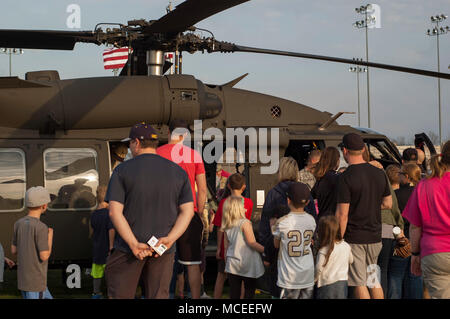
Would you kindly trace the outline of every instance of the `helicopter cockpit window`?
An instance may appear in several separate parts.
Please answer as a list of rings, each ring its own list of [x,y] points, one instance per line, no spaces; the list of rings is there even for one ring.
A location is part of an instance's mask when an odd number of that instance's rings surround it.
[[[25,159],[25,155],[21,149],[0,149],[0,212],[21,211],[24,207],[24,200],[26,189],[26,178]]]
[[[49,206],[49,210],[87,210],[94,209],[97,203],[96,198],[96,192],[99,182],[99,178],[97,168],[97,154],[95,150],[86,148],[70,149],[51,148],[46,150],[44,154],[45,186],[49,191],[52,200]]]
[[[370,157],[370,160],[376,160],[382,164],[384,168],[391,164],[398,164],[398,162],[393,154],[391,149],[387,143],[383,140],[365,140]]]

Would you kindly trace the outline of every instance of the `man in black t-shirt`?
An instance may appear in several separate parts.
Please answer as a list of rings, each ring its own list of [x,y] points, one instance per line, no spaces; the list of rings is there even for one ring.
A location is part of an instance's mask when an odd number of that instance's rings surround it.
[[[158,137],[155,131],[150,125],[143,123],[132,127],[128,138],[122,141],[128,142],[133,158],[119,165],[114,171],[109,184],[105,201],[109,202],[111,220],[117,232],[114,243],[114,250],[107,260],[106,270],[106,277],[109,297],[130,299],[134,298],[141,273],[145,289],[145,297],[167,299],[169,295],[169,284],[171,279],[175,248],[173,244],[184,233],[190,222],[194,213],[192,193],[188,177],[185,171],[176,164],[155,154],[158,143]],[[146,244],[153,235],[160,241],[155,245],[164,244],[167,248],[164,254],[155,258],[156,253]]]
[[[359,299],[383,299],[383,292],[379,280],[379,272],[377,264],[377,259],[382,247],[381,232],[381,209],[392,209],[392,199],[387,178],[383,171],[369,164],[363,159],[364,143],[360,135],[353,133],[344,135],[341,145],[344,157],[349,166],[339,177],[338,184],[338,193],[336,215],[339,220],[341,233],[346,241],[350,244],[354,258],[354,263],[350,265],[349,272],[348,285],[355,287],[355,297]]]

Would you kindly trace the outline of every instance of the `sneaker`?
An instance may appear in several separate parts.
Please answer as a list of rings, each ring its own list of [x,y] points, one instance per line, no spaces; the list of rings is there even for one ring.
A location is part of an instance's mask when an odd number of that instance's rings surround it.
[[[97,293],[99,294],[92,294],[91,299],[102,299],[103,297],[101,293]]]
[[[207,292],[203,292],[203,293],[200,297],[200,299],[212,299],[212,297],[210,297],[210,296],[205,293]]]

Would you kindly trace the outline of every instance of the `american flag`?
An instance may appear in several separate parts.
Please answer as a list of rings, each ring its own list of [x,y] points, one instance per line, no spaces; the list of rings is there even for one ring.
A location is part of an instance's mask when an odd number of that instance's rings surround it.
[[[106,49],[103,53],[104,69],[117,69],[122,68],[126,65],[128,58],[128,47],[121,47],[123,48],[115,49]]]

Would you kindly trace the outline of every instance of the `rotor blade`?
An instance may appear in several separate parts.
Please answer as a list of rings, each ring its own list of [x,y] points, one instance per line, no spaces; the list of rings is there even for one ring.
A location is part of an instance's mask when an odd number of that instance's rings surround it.
[[[178,33],[186,30],[198,22],[217,13],[250,0],[187,0],[179,5],[173,10],[149,26],[144,28],[144,33]]]
[[[398,66],[385,64],[361,61],[356,60],[325,56],[283,51],[242,46],[224,42],[219,42],[218,48],[213,50],[215,52],[243,52],[258,53],[287,56],[319,60],[327,61],[371,67],[390,70],[409,73],[440,78],[446,79],[450,79],[450,74],[412,68]]]
[[[41,49],[56,50],[73,50],[74,46],[76,42],[89,42],[98,44],[95,35],[92,31],[62,31],[40,30],[8,30],[2,29],[0,32],[0,47],[5,48]]]

